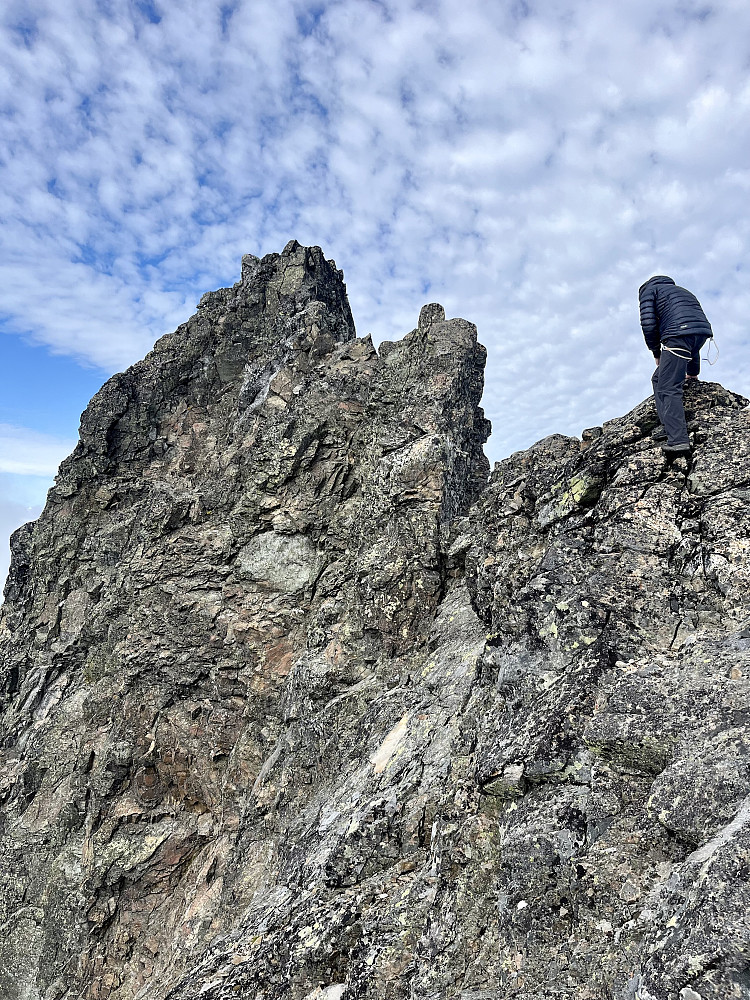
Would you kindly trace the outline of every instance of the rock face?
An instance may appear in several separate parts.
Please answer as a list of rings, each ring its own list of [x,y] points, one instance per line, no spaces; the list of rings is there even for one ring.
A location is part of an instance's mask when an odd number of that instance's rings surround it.
[[[0,627],[3,739],[0,760],[0,999],[258,1000],[487,1000],[504,997],[661,1000],[750,996],[750,417],[745,400],[715,384],[694,384],[688,402],[695,441],[695,465],[667,464],[649,436],[657,421],[651,401],[579,439],[554,436],[498,464],[491,478],[481,447],[490,430],[479,406],[485,353],[471,324],[426,305],[417,328],[395,344],[356,339],[341,274],[318,250],[291,243],[281,255],[244,259],[239,284],[202,297],[198,313],[131,370],[110,380],[83,414],[79,446],[64,464],[41,519],[17,531]]]

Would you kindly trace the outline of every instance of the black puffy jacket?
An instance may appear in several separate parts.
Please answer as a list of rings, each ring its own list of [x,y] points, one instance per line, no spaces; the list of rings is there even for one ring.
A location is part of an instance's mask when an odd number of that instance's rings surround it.
[[[639,288],[640,321],[647,346],[657,356],[660,352],[660,342],[671,336],[697,335],[712,337],[712,329],[697,298],[688,290],[676,285],[672,278],[665,276],[653,276]]]

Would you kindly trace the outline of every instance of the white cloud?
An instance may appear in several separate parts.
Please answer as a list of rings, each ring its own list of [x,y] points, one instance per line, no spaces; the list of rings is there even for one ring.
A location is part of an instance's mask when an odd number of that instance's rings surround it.
[[[496,430],[489,449],[493,459],[553,431],[573,432],[627,409],[648,393],[650,368],[637,325],[636,289],[652,272],[670,273],[702,298],[728,365],[713,370],[734,388],[750,392],[746,321],[750,308],[747,212],[750,89],[746,53],[750,8],[739,0],[700,4],[684,0],[636,0],[615,6],[587,0],[551,0],[543,5],[488,4],[481,0],[335,0],[325,5],[299,0],[240,0],[228,7],[213,0],[154,0],[160,23],[150,23],[135,6],[11,0],[1,17],[0,64],[2,160],[0,262],[4,313],[17,331],[111,370],[142,357],[153,339],[188,317],[202,291],[237,280],[241,253],[280,250],[290,237],[319,245],[345,269],[358,331],[392,339],[414,326],[421,303],[432,298],[476,323],[489,352],[485,403]]]
[[[0,423],[0,473],[6,473],[18,476],[34,476],[51,477],[56,474],[59,464],[75,448],[76,440],[59,438],[52,435],[44,434],[21,427]]]

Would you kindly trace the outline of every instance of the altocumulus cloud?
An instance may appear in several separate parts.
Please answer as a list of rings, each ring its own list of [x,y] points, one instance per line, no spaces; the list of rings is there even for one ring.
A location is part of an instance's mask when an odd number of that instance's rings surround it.
[[[320,245],[344,267],[358,330],[382,340],[412,328],[421,303],[434,299],[476,323],[489,352],[485,406],[496,428],[489,449],[494,459],[553,431],[575,433],[632,405],[647,393],[650,368],[637,325],[636,288],[651,273],[668,273],[699,294],[729,363],[715,370],[733,388],[750,391],[746,322],[749,312],[747,199],[750,180],[750,88],[747,44],[750,10],[745,0],[635,0],[615,5],[594,0],[486,3],[482,0],[335,0],[331,2],[171,0],[8,1],[3,8],[0,38],[0,216],[0,276],[5,329],[112,372],[141,357],[155,338],[188,317],[201,292],[237,280],[241,253],[279,251],[289,238]]]

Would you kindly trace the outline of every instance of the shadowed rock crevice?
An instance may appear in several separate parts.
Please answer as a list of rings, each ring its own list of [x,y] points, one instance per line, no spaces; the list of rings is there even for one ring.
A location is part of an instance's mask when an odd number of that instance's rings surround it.
[[[66,460],[40,520],[17,531],[0,627],[2,694],[0,913],[0,997],[12,1000],[254,998],[269,1000],[630,998],[743,997],[748,974],[747,869],[750,787],[750,613],[748,606],[747,401],[715,384],[692,385],[687,403],[696,446],[694,466],[667,465],[649,435],[657,420],[651,402],[578,438],[551,437],[489,469],[481,448],[490,431],[480,406],[485,355],[472,325],[428,304],[410,334],[379,346],[356,336],[340,271],[320,251],[292,242],[279,254],[243,258],[239,284],[203,296],[196,315],[98,393],[82,417],[80,443]]]

